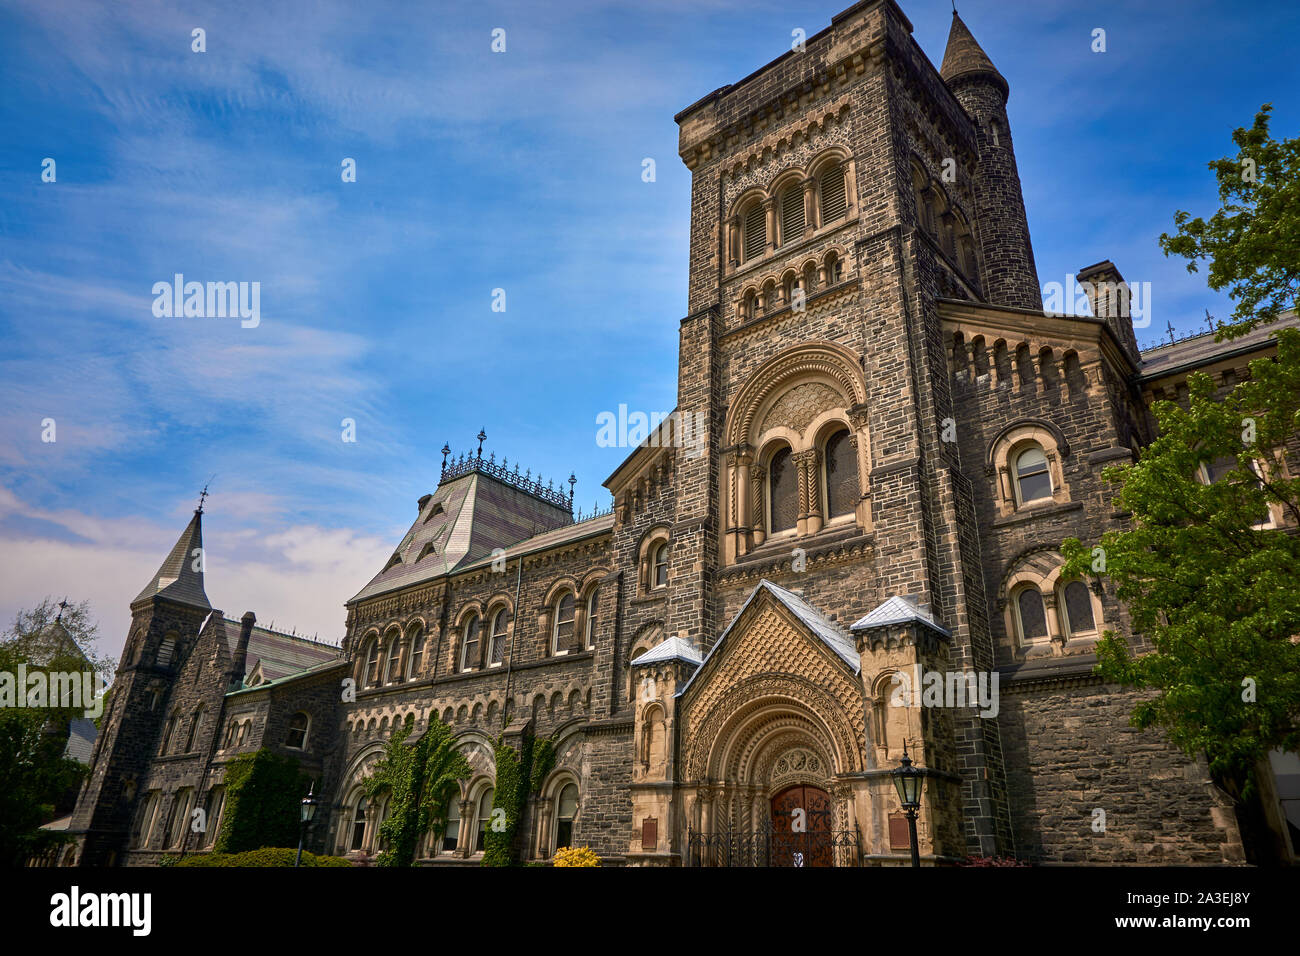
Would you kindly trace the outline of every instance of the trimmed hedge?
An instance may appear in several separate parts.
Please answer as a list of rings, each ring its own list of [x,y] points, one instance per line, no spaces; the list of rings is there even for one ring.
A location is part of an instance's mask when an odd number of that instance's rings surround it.
[[[173,864],[178,867],[294,867],[296,848],[281,848],[265,847],[254,850],[235,854],[221,853],[191,854]],[[332,856],[320,856],[304,851],[302,855],[301,866],[306,867],[351,867],[350,863],[344,858]]]

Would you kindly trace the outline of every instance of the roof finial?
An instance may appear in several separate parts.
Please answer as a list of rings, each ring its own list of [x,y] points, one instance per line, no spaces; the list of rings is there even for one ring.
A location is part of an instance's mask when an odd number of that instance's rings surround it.
[[[195,512],[196,516],[203,514],[203,507],[205,499],[209,494],[208,489],[210,481],[206,483],[201,492],[199,504]]]
[[[574,487],[576,483],[576,474],[572,471],[568,481],[570,485],[570,493],[569,497],[570,501],[570,506],[571,508],[574,498]]]
[[[56,623],[61,623],[61,618],[64,611],[69,605],[65,597],[58,605],[60,609],[59,613],[56,616]]]
[[[445,472],[447,465],[447,458],[451,451],[448,443],[445,443],[441,451],[443,456],[442,471]]]
[[[1175,345],[1175,331],[1172,326],[1171,322],[1167,321],[1167,330],[1169,334],[1170,343]]]
[[[485,429],[480,429],[480,431],[476,437],[477,437],[479,443],[478,447],[477,456],[481,460],[482,444],[487,437]]]

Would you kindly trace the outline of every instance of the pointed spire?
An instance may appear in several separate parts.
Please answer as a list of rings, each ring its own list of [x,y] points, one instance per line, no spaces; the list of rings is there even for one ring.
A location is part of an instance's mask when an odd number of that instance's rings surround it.
[[[204,563],[201,525],[202,511],[196,509],[191,520],[152,579],[134,600],[132,604],[154,597],[161,597],[183,604],[206,609],[212,608],[204,590],[203,569]]]
[[[941,77],[951,87],[955,80],[982,75],[991,79],[1006,92],[1007,83],[954,9],[952,24],[940,72]]]

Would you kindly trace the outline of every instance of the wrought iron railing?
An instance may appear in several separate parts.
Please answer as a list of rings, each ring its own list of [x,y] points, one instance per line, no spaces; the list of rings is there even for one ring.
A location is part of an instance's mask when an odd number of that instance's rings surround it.
[[[860,865],[860,835],[856,829],[797,833],[767,825],[754,830],[724,830],[706,833],[689,830],[684,865],[722,867],[814,867],[827,866],[844,867]]]
[[[502,482],[532,495],[571,513],[573,504],[573,478],[570,479],[570,490],[567,494],[561,489],[554,488],[552,479],[543,485],[540,474],[535,480],[531,475],[531,468],[521,474],[517,464],[512,472],[508,467],[508,460],[504,459],[500,465],[495,463],[493,452],[486,460],[480,454],[464,454],[443,463],[439,484],[476,472],[492,477]]]

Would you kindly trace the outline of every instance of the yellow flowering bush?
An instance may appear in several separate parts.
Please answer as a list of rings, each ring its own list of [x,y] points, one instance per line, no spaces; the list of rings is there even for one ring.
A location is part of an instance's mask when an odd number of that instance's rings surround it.
[[[555,853],[552,866],[559,867],[596,867],[600,866],[598,856],[587,846],[571,847],[558,849]]]

